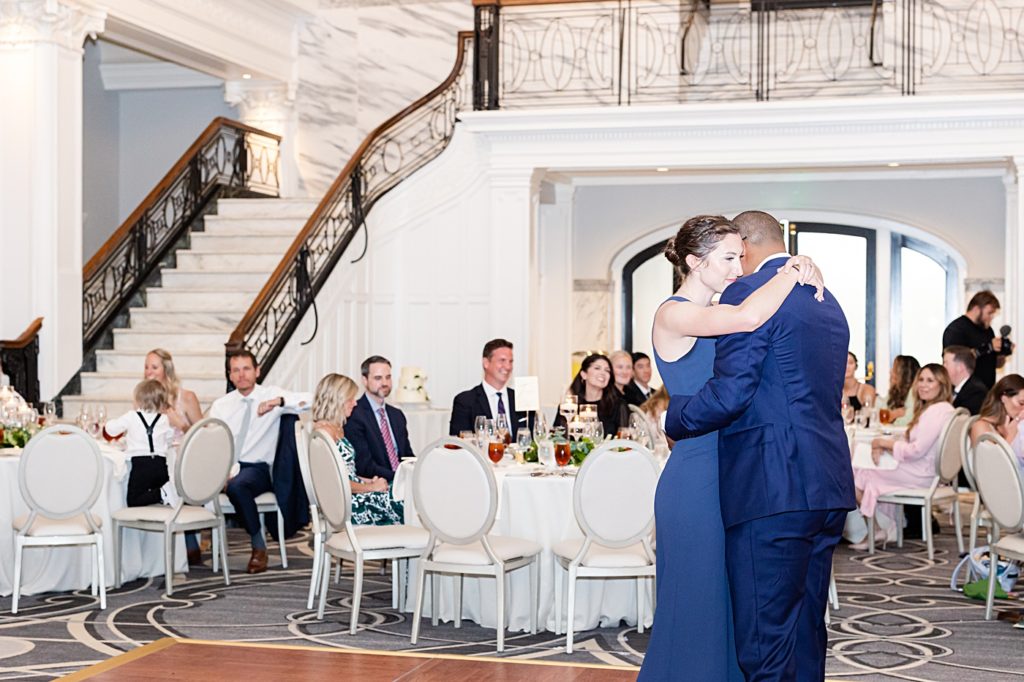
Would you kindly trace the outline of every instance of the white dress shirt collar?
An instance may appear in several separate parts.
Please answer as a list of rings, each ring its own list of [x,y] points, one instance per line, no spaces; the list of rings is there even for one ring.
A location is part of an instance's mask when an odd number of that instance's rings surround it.
[[[956,385],[955,384],[953,391],[955,395],[959,393],[970,378],[969,375]]]
[[[791,254],[784,252],[779,252],[769,256],[762,260],[754,271],[755,272],[760,271],[765,264],[777,258],[785,258],[788,260],[791,256]]]

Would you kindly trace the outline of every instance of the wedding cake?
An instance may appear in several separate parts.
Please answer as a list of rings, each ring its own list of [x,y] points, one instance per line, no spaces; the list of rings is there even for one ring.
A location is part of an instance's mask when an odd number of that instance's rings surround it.
[[[425,386],[427,375],[422,369],[414,367],[402,367],[395,397],[395,402],[406,404],[418,403],[425,404],[430,401]]]

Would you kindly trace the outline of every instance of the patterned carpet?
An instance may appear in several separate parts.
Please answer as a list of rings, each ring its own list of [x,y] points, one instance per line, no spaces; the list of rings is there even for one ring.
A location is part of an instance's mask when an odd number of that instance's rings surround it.
[[[0,680],[55,678],[161,637],[174,637],[465,654],[494,655],[494,632],[465,621],[460,631],[445,622],[434,628],[424,619],[419,646],[409,646],[409,615],[391,610],[390,579],[369,570],[361,617],[363,628],[355,637],[347,634],[350,580],[331,587],[327,617],[321,623],[305,608],[310,562],[307,538],[300,536],[289,542],[289,570],[273,569],[264,574],[252,577],[241,572],[248,555],[244,536],[232,530],[232,586],[208,569],[194,570],[169,599],[162,596],[162,579],[136,581],[108,594],[108,609],[101,612],[88,591],[25,597],[18,617],[9,615],[10,598],[0,602]],[[971,681],[1024,679],[1024,632],[1006,621],[983,621],[984,605],[949,589],[949,578],[957,556],[952,530],[946,527],[938,538],[935,561],[928,561],[923,543],[908,541],[903,549],[890,548],[871,556],[841,547],[835,563],[841,606],[832,616],[828,674],[831,679]],[[621,665],[641,663],[649,637],[623,625],[577,634],[577,654],[568,658],[560,648],[564,640],[551,634],[508,634],[505,656]],[[1012,615],[1016,602],[1002,602],[1001,609]]]

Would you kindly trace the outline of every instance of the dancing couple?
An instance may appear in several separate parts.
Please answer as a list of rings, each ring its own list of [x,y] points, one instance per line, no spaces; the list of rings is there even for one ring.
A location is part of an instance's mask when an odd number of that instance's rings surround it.
[[[655,503],[657,543],[657,614],[639,680],[756,681],[824,680],[827,634],[824,622],[833,551],[840,538],[846,513],[856,506],[849,450],[839,410],[850,334],[845,316],[809,258],[787,254],[780,223],[764,212],[748,210],[730,221],[718,215],[691,218],[667,244],[665,255],[680,271],[681,287],[656,311],[653,334],[656,362],[672,401],[666,416],[666,434],[676,442],[660,480]],[[712,296],[721,292],[720,305],[711,306]]]

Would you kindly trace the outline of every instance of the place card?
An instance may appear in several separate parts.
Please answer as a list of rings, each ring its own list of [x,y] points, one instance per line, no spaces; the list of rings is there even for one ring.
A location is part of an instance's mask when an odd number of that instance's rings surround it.
[[[520,412],[535,412],[540,410],[539,383],[538,377],[534,376],[518,376],[514,378],[514,385],[516,410]]]

